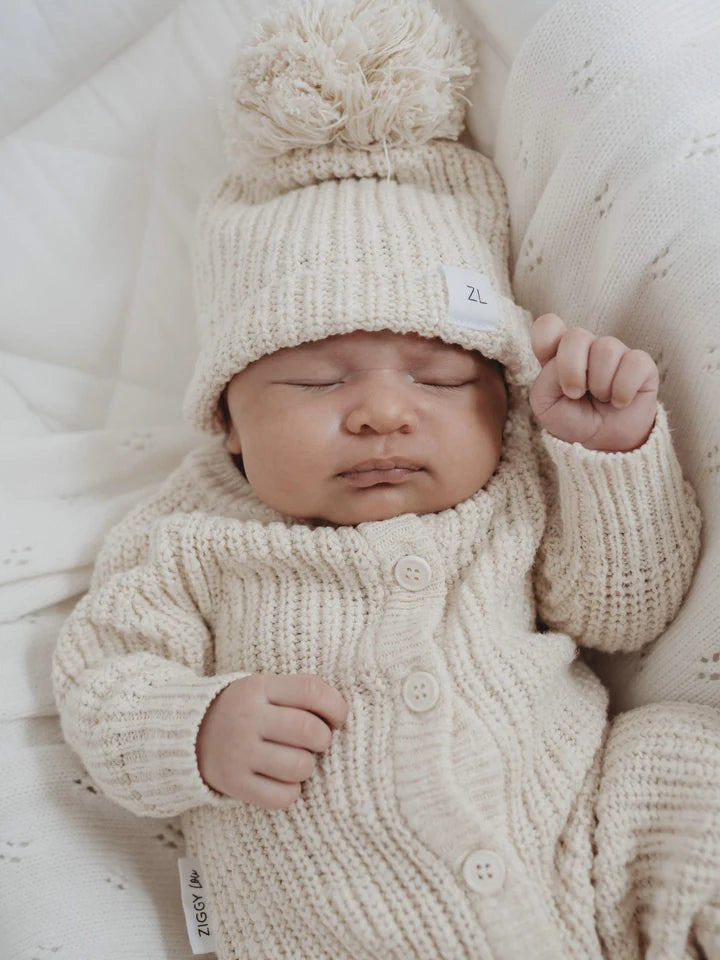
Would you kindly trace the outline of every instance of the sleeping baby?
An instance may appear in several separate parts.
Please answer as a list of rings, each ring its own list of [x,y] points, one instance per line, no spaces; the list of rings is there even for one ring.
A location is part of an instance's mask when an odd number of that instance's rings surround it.
[[[223,110],[229,170],[200,212],[194,251],[200,351],[184,403],[187,420],[212,436],[107,535],[87,592],[63,626],[54,658],[53,681],[64,734],[106,796],[140,816],[181,816],[188,854],[197,860],[220,960],[462,960],[466,958],[614,960],[720,958],[720,712],[684,703],[651,704],[608,719],[608,692],[578,650],[636,651],[655,640],[677,613],[691,580],[700,544],[700,512],[674,452],[656,366],[649,354],[546,313],[534,321],[512,299],[507,263],[509,227],[504,187],[490,159],[458,142],[473,59],[470,36],[441,18],[426,0],[346,0],[327,5],[316,1],[286,6],[261,22],[233,69]]]

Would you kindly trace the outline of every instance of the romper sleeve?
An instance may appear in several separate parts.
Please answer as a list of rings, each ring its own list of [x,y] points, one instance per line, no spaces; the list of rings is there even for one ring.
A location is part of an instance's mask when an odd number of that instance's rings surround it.
[[[580,444],[561,441],[542,428],[535,437],[548,509],[546,524],[533,571],[538,616],[549,628],[569,634],[580,645],[611,653],[636,651],[658,637],[676,615],[691,582],[700,547],[701,515],[692,486],[685,480],[672,443],[666,411],[659,402],[654,426],[644,445],[630,452],[589,451]]]
[[[64,737],[77,753],[101,790],[113,801],[140,816],[171,817],[202,804],[222,805],[238,802],[207,787],[198,770],[195,743],[200,723],[211,702],[225,686],[248,673],[214,674],[214,643],[203,608],[211,599],[194,591],[174,549],[172,531],[182,527],[192,513],[158,520],[144,530],[135,521],[111,532],[98,557],[88,593],[81,599],[61,629],[53,658],[52,681]]]

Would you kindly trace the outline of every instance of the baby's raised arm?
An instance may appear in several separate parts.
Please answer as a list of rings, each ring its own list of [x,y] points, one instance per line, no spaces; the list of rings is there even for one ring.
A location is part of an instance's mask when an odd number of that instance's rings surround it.
[[[536,319],[531,342],[543,369],[529,392],[530,405],[542,429],[535,439],[546,494],[547,512],[545,528],[534,568],[534,586],[538,615],[547,626],[571,635],[579,644],[607,652],[634,652],[658,637],[677,613],[691,581],[700,546],[701,515],[692,487],[684,478],[673,447],[665,409],[657,400],[658,374],[653,359],[643,351],[631,350],[616,338],[598,338],[580,327],[567,330],[562,320],[553,313]]]

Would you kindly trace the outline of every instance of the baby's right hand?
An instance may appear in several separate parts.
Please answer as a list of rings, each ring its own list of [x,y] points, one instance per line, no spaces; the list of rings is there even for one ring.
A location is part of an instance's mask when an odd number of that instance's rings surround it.
[[[205,782],[216,791],[267,809],[288,808],[301,794],[301,781],[309,777],[317,763],[313,752],[325,751],[330,744],[332,733],[329,724],[340,728],[345,722],[348,710],[346,702],[339,692],[315,674],[276,675],[259,673],[235,680],[221,691],[208,708],[198,732],[196,747],[199,772]]]

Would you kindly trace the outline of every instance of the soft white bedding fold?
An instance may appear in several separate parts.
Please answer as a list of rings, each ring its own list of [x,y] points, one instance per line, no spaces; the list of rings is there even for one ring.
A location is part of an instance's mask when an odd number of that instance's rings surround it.
[[[610,661],[600,656],[593,660],[612,688],[614,709],[627,709],[645,702],[674,698],[720,706],[720,419],[720,269],[720,6],[713,0],[561,0],[541,20],[521,48],[509,77],[494,156],[507,185],[512,225],[513,282],[517,299],[536,315],[550,310],[599,334],[612,334],[655,357],[661,373],[661,398],[667,405],[681,464],[697,492],[705,517],[703,547],[694,582],[680,615],[650,650]]]

